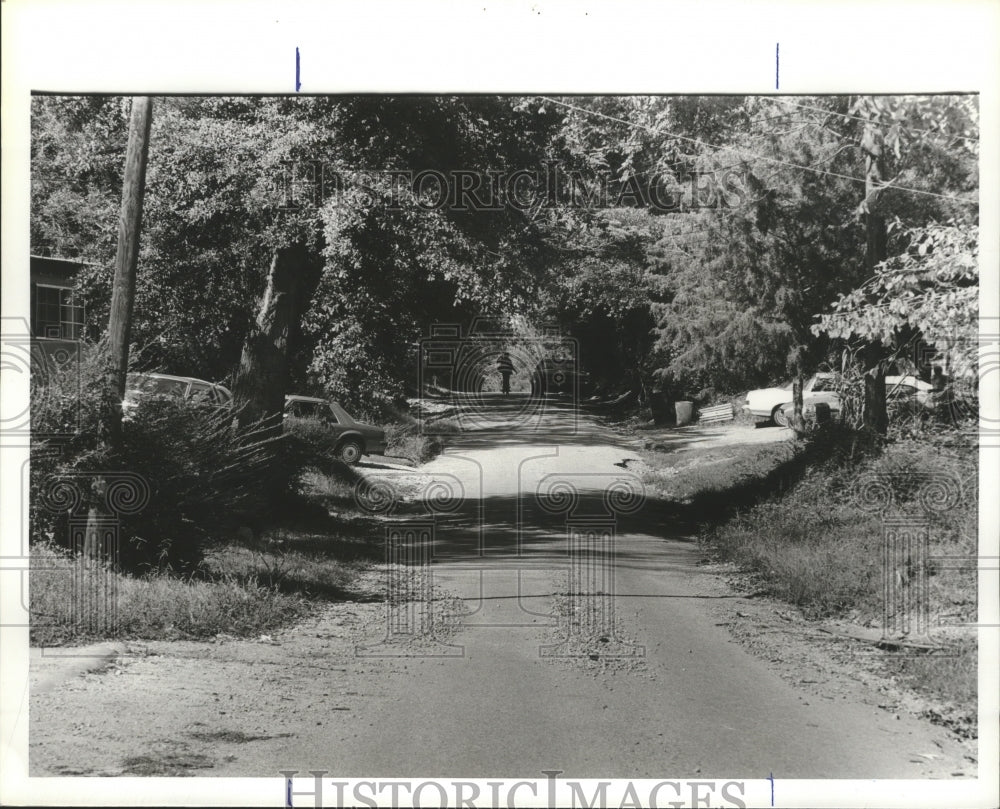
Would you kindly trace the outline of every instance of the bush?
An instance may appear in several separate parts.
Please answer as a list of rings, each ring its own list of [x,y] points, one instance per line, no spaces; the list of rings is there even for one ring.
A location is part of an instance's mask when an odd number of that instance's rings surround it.
[[[291,445],[291,450],[296,456],[300,471],[310,469],[352,484],[360,477],[352,468],[337,457],[339,438],[335,431],[318,418],[304,418],[289,416],[284,419],[284,429]]]
[[[103,436],[101,415],[105,407],[118,407],[118,402],[108,402],[101,351],[91,347],[78,362],[53,369],[32,391],[32,424],[34,435],[31,451],[30,533],[33,542],[49,539],[68,540],[72,523],[78,526],[116,505],[119,536],[118,563],[126,570],[137,572],[154,568],[189,571],[198,566],[210,540],[242,525],[260,524],[279,505],[293,497],[304,465],[318,456],[316,447],[257,425],[242,429],[235,425],[229,411],[201,409],[170,399],[141,400],[131,419],[123,424],[120,445],[112,452]]]
[[[416,464],[422,464],[431,460],[439,454],[443,448],[439,439],[434,436],[425,435],[418,431],[416,423],[407,423],[386,424],[387,456],[405,458]]]
[[[299,444],[258,424],[245,430],[235,426],[230,411],[197,409],[182,402],[165,399],[142,401],[131,420],[124,424],[120,466],[143,477],[150,489],[150,501],[142,511],[122,519],[128,542],[122,549],[122,565],[133,571],[154,566],[186,571],[198,565],[212,539],[244,525],[259,527],[282,501],[293,495],[305,454]]]
[[[30,397],[31,432],[29,496],[29,538],[34,542],[57,536],[68,537],[68,524],[66,511],[45,507],[53,501],[59,501],[61,493],[54,489],[55,480],[69,480],[74,474],[113,468],[113,462],[100,440],[102,406],[113,406],[102,399],[107,395],[103,374],[103,355],[93,346],[81,345],[79,352],[60,363],[49,357],[33,356]]]

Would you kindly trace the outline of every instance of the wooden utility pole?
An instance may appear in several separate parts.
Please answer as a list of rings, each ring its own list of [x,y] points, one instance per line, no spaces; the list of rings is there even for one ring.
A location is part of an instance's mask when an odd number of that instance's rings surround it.
[[[131,325],[135,293],[137,265],[153,101],[148,97],[135,97],[132,102],[126,158],[123,177],[123,191],[118,233],[118,241],[107,338],[109,351],[109,385],[119,406],[109,409],[108,435],[115,444],[122,428],[120,403],[124,397]]]
[[[135,97],[132,102],[123,182],[122,203],[119,222],[118,240],[107,336],[108,353],[102,406],[104,443],[114,449],[120,445],[122,424],[121,404],[124,396],[130,333],[136,282],[136,275],[152,109],[151,98]],[[84,545],[84,560],[101,558],[102,552],[99,528],[101,521],[100,505],[106,492],[106,480],[99,476],[93,480],[92,504],[89,508]]]
[[[887,256],[887,235],[885,218],[878,212],[878,199],[880,195],[885,173],[884,147],[882,134],[873,121],[865,124],[862,140],[862,148],[865,154],[865,190],[866,196],[863,208],[866,232],[866,268],[869,275],[874,275],[875,269]],[[863,418],[864,427],[882,435],[887,431],[888,421],[885,392],[885,365],[880,356],[866,373]]]

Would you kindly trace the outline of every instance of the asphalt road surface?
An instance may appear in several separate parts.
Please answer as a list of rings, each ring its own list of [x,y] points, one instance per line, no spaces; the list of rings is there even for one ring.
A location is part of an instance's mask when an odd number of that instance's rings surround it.
[[[396,562],[390,607],[375,602],[333,605],[297,627],[266,639],[147,643],[101,673],[90,673],[32,695],[31,774],[276,775],[278,771],[320,769],[346,776],[540,777],[543,770],[562,770],[565,777],[905,778],[942,777],[970,765],[943,730],[909,715],[886,712],[850,671],[830,670],[822,693],[790,682],[787,661],[756,657],[731,637],[722,619],[740,597],[704,564],[689,528],[645,494],[633,443],[600,428],[593,419],[551,401],[541,412],[524,397],[470,402],[463,435],[448,452],[416,472],[391,469],[371,479],[416,494],[418,503],[398,512],[379,500]]]

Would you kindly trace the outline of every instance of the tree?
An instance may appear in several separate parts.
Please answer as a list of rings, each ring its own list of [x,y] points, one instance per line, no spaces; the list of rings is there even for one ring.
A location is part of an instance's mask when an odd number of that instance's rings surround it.
[[[854,340],[891,347],[893,357],[915,354],[922,343],[931,346],[948,376],[967,380],[975,368],[978,348],[978,226],[933,223],[923,227],[905,228],[906,250],[878,264],[872,278],[850,292],[839,296],[829,313],[819,315],[813,331],[848,341]]]
[[[281,405],[278,392],[259,397],[251,379],[258,372],[272,384],[348,398],[370,412],[393,406],[416,377],[415,345],[433,322],[467,322],[477,315],[559,322],[586,347],[581,358],[596,378],[641,389],[656,381],[689,393],[733,391],[802,372],[827,358],[833,345],[828,333],[812,331],[816,314],[866,280],[861,161],[867,128],[885,163],[877,188],[879,215],[901,224],[886,232],[886,255],[902,254],[908,230],[936,222],[974,223],[967,201],[976,195],[976,101],[966,97],[819,98],[669,97],[536,98],[359,96],[320,98],[167,98],[160,103],[148,173],[144,240],[139,261],[132,353],[140,367],[231,381],[240,365],[239,398],[260,414]],[[32,236],[35,249],[96,262],[80,278],[91,321],[107,314],[113,239],[127,112],[120,98],[33,99]],[[541,175],[554,166],[560,178],[528,207],[451,204],[464,180],[525,170]],[[386,172],[418,173],[428,168],[446,177],[441,194],[393,180]],[[304,204],[288,206],[282,177],[304,181]]]
[[[575,339],[581,364],[597,387],[615,390],[625,386],[644,398],[647,378],[652,369],[648,365],[654,322],[650,304],[656,295],[655,280],[648,271],[646,251],[652,236],[653,221],[645,209],[622,208],[595,212],[588,218],[587,227],[574,234],[563,236],[564,244],[552,268],[549,288],[543,296],[537,318],[547,324],[559,326],[562,332]]]
[[[391,408],[417,382],[416,344],[434,323],[468,323],[477,315],[503,319],[530,311],[547,274],[551,250],[545,241],[545,223],[535,210],[502,205],[492,210],[453,204],[463,173],[476,179],[495,169],[509,176],[519,170],[541,171],[557,116],[519,108],[508,99],[471,97],[395,98],[362,98],[343,104],[337,124],[349,134],[334,170],[340,173],[338,187],[323,205],[324,268],[318,291],[304,321],[305,342],[299,360],[300,374],[314,385],[373,413]],[[411,178],[431,167],[445,179],[442,191],[395,181],[388,171],[408,173]]]
[[[850,109],[862,123],[861,149],[865,157],[866,195],[858,210],[866,221],[868,279],[853,291],[839,296],[830,315],[822,315],[812,332],[855,342],[853,353],[866,365],[863,424],[876,432],[884,433],[888,424],[884,380],[887,367],[908,352],[915,353],[922,340],[933,345],[948,364],[956,342],[966,347],[973,343],[970,325],[977,299],[975,206],[978,111],[973,97],[860,97]],[[885,226],[888,215],[895,215],[892,227]],[[950,226],[936,224],[946,218]]]
[[[733,391],[792,375],[798,376],[825,357],[826,344],[810,332],[812,316],[835,292],[846,290],[861,279],[860,226],[852,220],[854,185],[848,178],[850,162],[839,133],[813,123],[814,114],[778,107],[766,99],[746,99],[741,107],[729,113],[745,123],[742,134],[730,133],[731,145],[716,149],[705,148],[696,165],[711,178],[737,172],[734,199],[719,195],[704,208],[667,217],[662,236],[654,248],[655,271],[662,276],[668,293],[666,303],[658,308],[658,350],[666,363],[662,373],[693,390]],[[823,167],[823,172],[800,170],[794,166]]]

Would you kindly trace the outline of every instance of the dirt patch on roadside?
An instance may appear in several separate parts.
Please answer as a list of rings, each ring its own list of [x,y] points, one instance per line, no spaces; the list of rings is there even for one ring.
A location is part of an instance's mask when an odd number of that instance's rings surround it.
[[[381,599],[326,604],[298,624],[250,640],[221,635],[211,641],[157,641],[128,643],[117,663],[97,673],[78,674],[45,692],[30,691],[30,775],[160,776],[235,775],[256,771],[254,762],[282,762],[285,747],[296,740],[309,725],[331,725],[339,739],[362,733],[368,699],[381,696],[372,672],[406,668],[406,659],[374,658],[368,653],[384,652],[390,624],[386,596],[388,571],[383,564],[361,574],[355,584],[358,591]],[[405,640],[413,648],[446,640],[453,627],[445,620],[434,625],[434,637],[411,637]],[[414,577],[405,590],[421,593],[420,580]],[[397,607],[408,608],[397,592]],[[31,671],[32,682],[46,672]],[[150,705],[157,705],[155,718],[150,718]],[[434,591],[439,603],[449,596]]]

